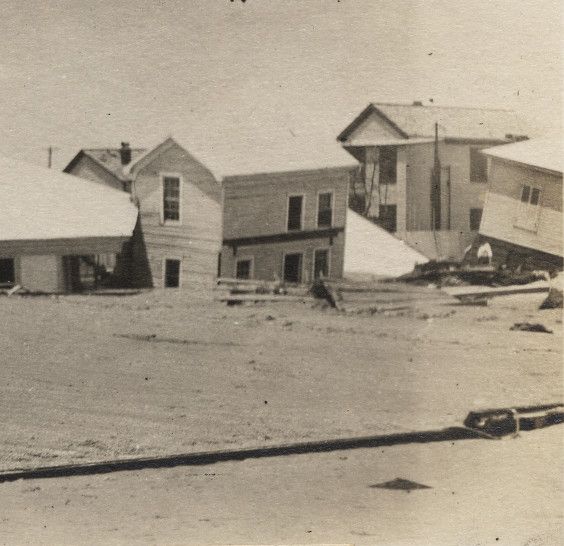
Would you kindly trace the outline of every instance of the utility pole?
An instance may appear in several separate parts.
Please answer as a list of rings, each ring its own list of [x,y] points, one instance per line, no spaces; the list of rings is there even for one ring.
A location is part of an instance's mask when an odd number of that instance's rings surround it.
[[[52,164],[53,152],[59,149],[50,145],[47,149],[48,153],[48,168],[52,168]]]

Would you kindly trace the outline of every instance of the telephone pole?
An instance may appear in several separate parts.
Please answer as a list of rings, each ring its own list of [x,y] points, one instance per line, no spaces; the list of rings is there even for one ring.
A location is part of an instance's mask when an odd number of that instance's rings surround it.
[[[50,145],[47,149],[48,153],[48,168],[52,168],[52,164],[53,152],[59,149]]]

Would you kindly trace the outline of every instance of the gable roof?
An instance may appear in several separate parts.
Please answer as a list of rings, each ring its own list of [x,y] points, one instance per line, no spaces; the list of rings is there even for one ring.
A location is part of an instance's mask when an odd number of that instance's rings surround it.
[[[61,239],[101,237],[131,237],[136,222],[138,211],[127,193],[68,174],[6,158],[0,158],[0,237],[1,241]]]
[[[526,130],[525,125],[512,110],[444,106],[385,103],[371,103],[338,135],[337,140],[345,143],[358,127],[371,115],[377,115],[394,128],[404,138],[410,139],[417,138],[433,138],[435,122],[439,124],[439,133],[442,138],[469,140],[494,141],[509,141],[508,135],[522,135]]]
[[[318,170],[336,168],[353,168],[358,164],[336,143],[330,139],[321,141],[297,135],[280,133],[270,134],[259,139],[249,136],[203,143],[191,143],[189,138],[169,137],[156,146],[146,151],[131,162],[124,170],[124,175],[130,175],[138,165],[169,143],[176,143],[211,172],[218,181],[233,176],[255,175],[265,173],[289,172],[307,170]]]
[[[558,173],[562,175],[564,150],[563,141],[561,136],[539,138],[495,147],[482,150],[482,153],[491,157],[498,158]]]
[[[127,165],[122,165],[120,153],[120,148],[90,148],[80,150],[78,154],[73,158],[65,168],[63,172],[69,172],[82,156],[86,156],[114,176],[120,181],[125,181],[129,180],[129,176],[126,172]],[[131,151],[132,162],[136,161],[137,158],[144,154],[146,150],[143,148],[132,148]]]

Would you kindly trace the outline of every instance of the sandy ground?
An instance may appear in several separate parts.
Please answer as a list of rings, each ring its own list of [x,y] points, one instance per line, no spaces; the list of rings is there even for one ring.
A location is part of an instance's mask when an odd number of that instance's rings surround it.
[[[183,545],[188,544],[344,544],[477,546],[496,545],[517,546],[562,545],[562,479],[564,465],[561,453],[563,426],[557,426],[542,430],[522,433],[521,438],[497,441],[479,440],[410,445],[222,463],[215,465],[78,477],[14,482],[0,485],[0,544],[8,546],[44,544],[54,545],[97,544],[112,545],[135,544]],[[409,492],[370,487],[400,477],[430,487]]]
[[[432,429],[460,424],[470,409],[559,402],[562,394],[561,312],[536,310],[543,295],[497,298],[487,308],[423,302],[403,312],[345,315],[299,303],[229,307],[187,294],[154,292],[130,296],[1,298],[0,413],[2,417],[1,469],[266,445],[287,442]],[[319,455],[306,455],[195,467],[2,484],[1,537],[5,544],[71,544],[85,542],[104,544],[153,543],[253,543],[324,542],[407,544],[558,544],[561,530],[559,486],[561,438],[558,427],[524,434],[520,440],[498,442],[476,441],[398,446]],[[410,493],[372,489],[369,485],[398,477],[411,479],[433,488]],[[513,322],[543,322],[554,334],[509,331]]]

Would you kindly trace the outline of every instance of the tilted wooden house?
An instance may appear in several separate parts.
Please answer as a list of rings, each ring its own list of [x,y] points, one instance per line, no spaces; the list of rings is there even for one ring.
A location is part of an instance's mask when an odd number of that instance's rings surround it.
[[[487,149],[482,152],[490,160],[488,192],[479,231],[479,243],[489,242],[492,250],[494,264],[515,268],[521,266],[543,269],[562,269],[563,254],[562,189],[563,176],[562,161],[564,152],[561,137],[536,139]]]
[[[95,287],[97,275],[97,256],[116,253],[132,236],[138,213],[128,194],[66,174],[9,159],[0,158],[0,288],[10,288],[19,285],[28,290],[42,292],[72,292]]]
[[[128,283],[137,286],[170,287],[193,286],[210,286],[217,274],[222,230],[221,188],[211,171],[172,138],[168,138],[150,150],[133,149],[123,142],[121,148],[83,149],[76,155],[64,170],[69,173],[128,192],[139,209],[139,221],[132,241],[123,248],[118,259],[117,269]]]

